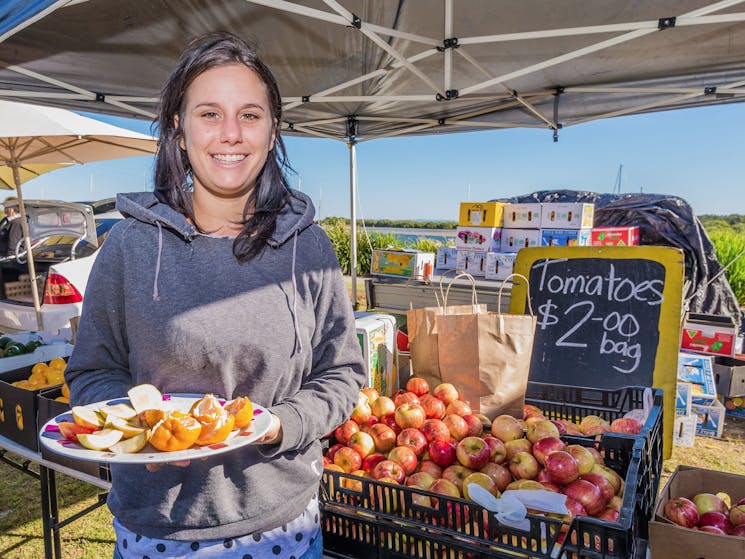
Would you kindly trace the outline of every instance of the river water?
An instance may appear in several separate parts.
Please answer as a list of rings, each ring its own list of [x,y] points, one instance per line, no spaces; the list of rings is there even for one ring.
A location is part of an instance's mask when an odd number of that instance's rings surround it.
[[[412,243],[421,238],[432,240],[445,244],[455,244],[456,229],[431,229],[380,227],[366,227],[368,233],[391,234],[395,235],[399,239],[407,243]]]

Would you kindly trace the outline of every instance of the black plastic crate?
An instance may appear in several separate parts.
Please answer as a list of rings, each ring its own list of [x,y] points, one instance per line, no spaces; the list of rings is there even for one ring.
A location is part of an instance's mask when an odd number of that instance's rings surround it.
[[[589,517],[575,517],[571,523],[546,516],[529,514],[530,530],[522,531],[499,525],[489,512],[471,501],[445,497],[411,487],[390,484],[329,470],[324,471],[321,484],[324,540],[324,548],[333,555],[365,559],[404,559],[425,558],[448,559],[521,557],[571,559],[589,558],[632,559],[645,557],[647,525],[646,501],[653,495],[649,486],[650,472],[645,440],[640,437],[604,437],[599,441],[585,438],[577,442],[586,446],[594,446],[603,454],[606,465],[625,477],[626,486],[618,522],[613,523]],[[416,504],[417,494],[436,499],[431,507]]]
[[[630,386],[617,389],[606,389],[528,382],[526,394],[526,403],[534,405],[541,409],[548,419],[567,419],[577,422],[583,417],[590,414],[598,415],[610,422],[625,415],[628,411],[644,408],[644,387]],[[646,478],[643,483],[650,490],[645,496],[643,505],[647,521],[653,517],[655,499],[659,488],[663,462],[663,390],[658,388],[652,388],[653,403],[649,415],[639,435],[631,435],[616,433],[606,433],[603,438],[643,438],[646,442],[643,451],[645,455],[643,474]],[[577,442],[590,437],[566,436],[561,437],[568,441]]]

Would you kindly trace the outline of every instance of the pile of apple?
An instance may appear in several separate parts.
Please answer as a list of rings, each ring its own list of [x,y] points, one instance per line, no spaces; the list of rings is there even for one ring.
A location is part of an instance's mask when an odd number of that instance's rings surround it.
[[[460,399],[458,391],[452,384],[444,383],[430,389],[425,379],[414,377],[407,382],[406,389],[398,392],[392,397],[382,396],[373,388],[362,389],[350,418],[335,429],[333,436],[335,440],[324,456],[325,468],[356,476],[418,488],[432,494],[469,499],[468,484],[476,483],[497,497],[507,489],[545,489],[566,494],[569,514],[561,518],[569,521],[577,515],[586,515],[613,522],[618,521],[624,486],[622,477],[604,464],[602,455],[594,447],[567,443],[559,437],[565,431],[555,422],[547,419],[537,407],[525,405],[523,419],[501,414],[491,422],[484,415],[473,413],[468,403]],[[601,417],[589,416],[581,421],[588,434],[601,433],[607,423]],[[412,500],[419,505],[434,506],[436,497],[422,493],[415,493]],[[360,481],[342,479],[342,486],[362,488]]]
[[[731,505],[730,496],[724,493],[713,494],[709,493],[698,493],[690,499],[681,496],[668,500],[664,507],[664,516],[676,524],[688,528],[712,534],[741,537],[745,538],[745,497],[739,499],[735,505]]]

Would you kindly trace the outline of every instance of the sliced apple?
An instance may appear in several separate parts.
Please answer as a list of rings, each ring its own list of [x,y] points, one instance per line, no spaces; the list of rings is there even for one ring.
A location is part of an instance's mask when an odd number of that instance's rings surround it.
[[[119,441],[109,447],[109,451],[116,453],[136,453],[143,449],[147,444],[149,440],[150,434],[150,430],[144,430],[143,432],[133,437]]]
[[[123,435],[122,439],[128,439],[136,436],[146,431],[145,427],[132,423],[120,417],[109,415],[104,425],[105,428],[115,429],[121,431]]]
[[[121,440],[123,436],[123,432],[113,429],[104,429],[90,434],[82,433],[78,434],[78,441],[82,446],[91,450],[106,450]]]
[[[93,433],[99,429],[81,425],[73,422],[61,421],[58,424],[59,432],[67,439],[73,442],[78,442],[78,435],[82,433]]]
[[[138,414],[149,409],[158,409],[163,407],[162,394],[158,388],[151,384],[141,384],[133,387],[128,391],[129,400],[132,406]]]
[[[133,407],[125,403],[120,403],[118,404],[105,405],[99,408],[99,413],[107,419],[110,417],[118,417],[126,420],[130,420],[137,416],[137,413]]]
[[[103,420],[99,414],[94,409],[81,406],[73,406],[71,411],[74,422],[79,425],[99,429],[103,427]]]

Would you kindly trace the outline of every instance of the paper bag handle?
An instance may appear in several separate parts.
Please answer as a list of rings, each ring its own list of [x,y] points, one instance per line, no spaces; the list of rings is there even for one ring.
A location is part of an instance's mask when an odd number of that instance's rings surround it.
[[[413,311],[413,302],[411,296],[408,291],[412,280],[416,280],[418,278],[408,277],[405,283],[406,291],[408,295],[409,305],[409,309]],[[441,300],[437,293],[437,289],[432,282],[428,280],[424,280],[425,285],[431,285],[433,289],[434,299],[435,297],[436,304],[439,308],[441,305]]]
[[[477,298],[476,285],[475,280],[473,276],[464,272],[459,273],[449,282],[443,298],[443,308],[447,306],[447,300],[449,293],[449,291],[454,281],[462,277],[468,278],[471,283],[472,289],[472,305],[475,306],[478,304]]]
[[[511,278],[517,277],[525,281],[526,285],[526,299],[528,306],[529,311],[531,316],[535,316],[534,315],[530,298],[530,286],[529,281],[527,277],[521,274],[517,273],[513,273],[502,280],[498,294],[498,311],[501,315],[501,302],[502,294],[506,281]]]

